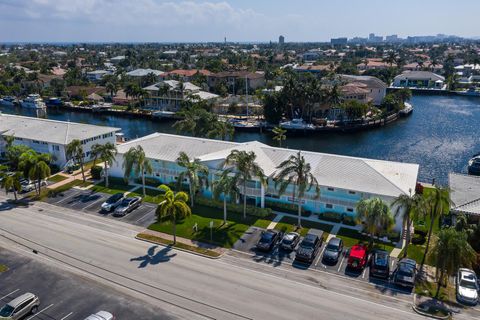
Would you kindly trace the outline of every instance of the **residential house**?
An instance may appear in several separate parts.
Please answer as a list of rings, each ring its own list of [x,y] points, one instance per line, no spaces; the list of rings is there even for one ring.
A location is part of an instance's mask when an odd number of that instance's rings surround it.
[[[126,73],[127,76],[137,78],[141,78],[151,74],[155,75],[156,77],[160,77],[161,75],[165,73],[165,72],[159,70],[149,69],[145,69],[139,68],[141,69],[136,69]]]
[[[480,221],[480,177],[476,176],[454,173],[449,173],[449,179],[450,197],[452,201],[451,208],[451,213],[458,214],[462,213],[466,215],[470,221],[477,223]]]
[[[113,74],[111,71],[107,70],[96,70],[92,71],[86,72],[86,76],[89,81],[96,82],[100,81],[105,75],[109,75]]]
[[[181,80],[185,82],[191,82],[197,74],[203,75],[203,76],[207,77],[212,75],[213,73],[207,70],[203,69],[178,69],[165,73],[160,76],[160,79],[165,80],[172,79],[177,80]]]
[[[212,74],[207,77],[208,85],[210,89],[214,88],[218,85],[222,83],[229,87],[234,87],[237,81],[243,81],[242,88],[245,88],[247,85],[249,89],[254,90],[265,86],[265,77],[264,73],[259,72],[237,71],[226,71]],[[246,85],[244,84],[246,80]]]
[[[390,68],[390,64],[386,62],[381,58],[369,58],[364,61],[364,62],[357,64],[357,68],[359,71],[363,71],[377,69],[385,69]],[[392,67],[396,67],[396,66],[395,62],[394,64],[393,62]]]
[[[395,77],[392,84],[393,87],[402,87],[422,89],[428,89],[445,90],[445,79],[444,77],[429,71],[406,71],[401,74]]]
[[[372,76],[366,76],[344,75],[339,75],[340,79],[349,83],[353,82],[357,82],[366,85],[365,89],[369,91],[367,94],[367,100],[372,102],[373,104],[377,106],[381,104],[385,98],[387,86],[384,82],[377,78]]]

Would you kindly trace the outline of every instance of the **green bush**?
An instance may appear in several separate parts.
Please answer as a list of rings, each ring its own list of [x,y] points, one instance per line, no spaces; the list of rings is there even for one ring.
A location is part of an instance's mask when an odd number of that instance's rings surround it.
[[[423,245],[425,243],[426,239],[424,234],[416,233],[414,233],[411,240],[412,244],[419,245]]]
[[[265,206],[272,209],[273,210],[288,213],[297,214],[298,212],[298,208],[296,205],[287,203],[283,203],[271,201],[265,201]]]
[[[161,181],[155,178],[150,177],[146,177],[145,180],[145,185],[148,186],[157,187],[161,185],[162,183]],[[135,178],[135,183],[140,184],[142,184],[142,180],[141,178],[137,178],[136,180]]]
[[[247,206],[247,211],[246,209],[248,215],[262,218],[272,215],[272,208],[260,208],[252,206]],[[223,210],[223,201],[219,201],[202,197],[197,197],[194,201],[200,205],[207,206]],[[239,213],[243,214],[243,205],[239,205],[230,203],[227,203],[227,210],[230,212]]]
[[[342,221],[342,217],[339,213],[331,212],[325,212],[319,214],[319,219],[332,222],[339,223]]]
[[[95,166],[91,168],[91,174],[93,179],[97,180],[101,179],[103,168],[100,166]]]
[[[345,215],[344,217],[343,215],[342,223],[346,225],[354,226],[357,225],[356,219],[355,218],[351,216]]]

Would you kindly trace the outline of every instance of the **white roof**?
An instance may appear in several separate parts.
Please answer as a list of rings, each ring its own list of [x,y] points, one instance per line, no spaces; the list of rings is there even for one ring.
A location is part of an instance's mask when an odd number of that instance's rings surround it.
[[[159,87],[162,85],[166,85],[170,87],[170,89],[177,89],[180,82],[176,80],[165,80],[144,88],[144,90],[151,91],[158,91]],[[184,90],[187,91],[200,91],[201,88],[189,82],[183,82]]]
[[[122,130],[119,128],[83,124],[72,122],[68,122],[13,115],[0,114],[0,135],[13,136],[19,138],[29,139],[63,145],[67,144],[76,139],[82,140],[109,133]]]
[[[419,165],[413,164],[361,158],[306,151],[300,151],[307,161],[311,164],[312,172],[322,186],[326,186],[367,193],[395,197],[401,194],[409,194],[409,189],[414,190],[417,180]],[[131,146],[142,145],[148,158],[174,162],[181,151],[186,152],[190,158],[197,158],[204,162],[226,159],[232,150],[242,150],[255,152],[257,162],[267,176],[273,176],[281,162],[298,152],[298,150],[285,149],[272,147],[256,141],[238,143],[157,133],[123,144],[118,149],[119,153],[125,153]]]
[[[195,96],[201,99],[202,100],[207,100],[214,99],[219,97],[218,95],[208,92],[203,91],[199,91],[191,94],[193,95],[191,96]]]
[[[126,73],[128,76],[137,77],[142,77],[152,73],[156,76],[158,76],[164,73],[163,71],[151,69],[143,69],[139,68],[141,69],[136,69]]]
[[[464,175],[466,174],[449,173],[449,186],[451,190],[450,196],[453,203],[451,208],[456,211],[462,212],[467,214],[471,214],[480,215],[480,176]]]
[[[437,80],[445,81],[444,77],[429,71],[406,71],[401,74],[396,76],[395,80],[405,79],[414,80],[426,80],[439,81]]]

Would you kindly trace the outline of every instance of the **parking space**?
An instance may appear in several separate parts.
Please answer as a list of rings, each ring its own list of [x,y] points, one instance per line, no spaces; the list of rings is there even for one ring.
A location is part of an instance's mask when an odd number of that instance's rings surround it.
[[[144,302],[88,279],[31,259],[0,248],[0,260],[9,266],[9,271],[0,274],[0,307],[26,292],[30,292],[39,297],[40,304],[36,313],[25,316],[22,320],[81,320],[96,312],[103,310],[113,313],[117,319],[168,319],[163,312]]]
[[[112,195],[98,192],[94,192],[87,190],[83,190],[72,188],[53,197],[50,197],[46,199],[48,203],[85,213],[102,215],[110,218],[145,227],[147,227],[156,220],[155,209],[156,211],[156,205],[151,203],[142,203],[139,208],[135,209],[123,217],[113,217],[111,213],[101,212],[101,204]]]

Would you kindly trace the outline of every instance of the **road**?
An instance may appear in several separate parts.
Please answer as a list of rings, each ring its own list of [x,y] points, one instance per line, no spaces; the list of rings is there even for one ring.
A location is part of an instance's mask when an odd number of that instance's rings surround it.
[[[187,319],[312,319],[316,318],[335,319],[420,319],[410,308],[411,296],[383,290],[370,284],[360,284],[354,280],[325,273],[279,267],[275,268],[231,254],[219,260],[213,260],[137,240],[133,237],[142,228],[117,221],[76,213],[44,203],[36,203],[27,208],[2,206],[0,210],[0,245],[30,255],[114,287],[154,305],[172,318]],[[38,253],[31,253],[34,248]]]

